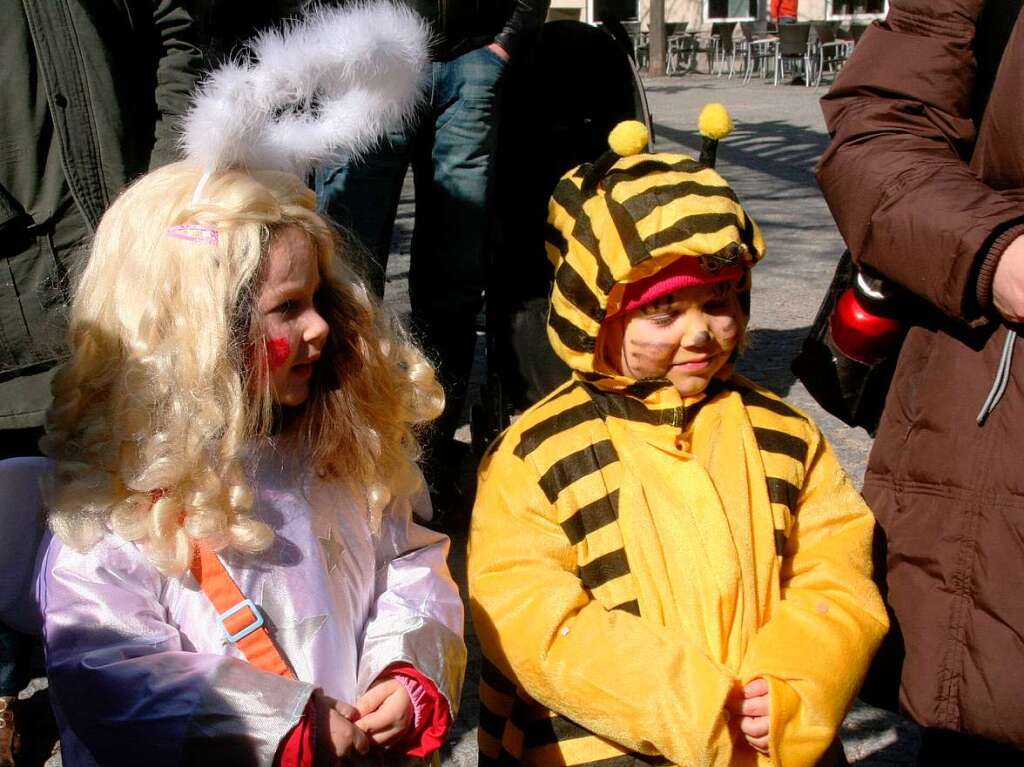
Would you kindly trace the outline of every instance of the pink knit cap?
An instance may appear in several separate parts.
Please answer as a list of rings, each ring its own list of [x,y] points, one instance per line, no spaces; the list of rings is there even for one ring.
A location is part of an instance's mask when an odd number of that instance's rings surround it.
[[[707,271],[698,258],[683,256],[661,270],[636,282],[626,284],[621,305],[615,315],[632,311],[680,289],[700,285],[708,285],[739,280],[743,273],[743,267],[739,265],[727,266],[712,272]]]

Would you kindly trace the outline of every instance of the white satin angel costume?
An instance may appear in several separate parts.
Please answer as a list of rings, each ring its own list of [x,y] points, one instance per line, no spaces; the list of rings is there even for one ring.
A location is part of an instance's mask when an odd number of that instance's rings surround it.
[[[340,483],[321,480],[266,450],[252,472],[256,514],[276,530],[274,546],[257,556],[222,554],[222,560],[243,593],[259,606],[277,645],[297,675],[297,682],[264,672],[247,663],[219,626],[217,614],[190,574],[181,579],[163,577],[148,564],[137,547],[110,534],[88,553],[78,553],[53,539],[40,565],[40,583],[48,670],[66,767],[93,765],[271,765],[282,737],[297,723],[315,686],[343,702],[353,703],[390,663],[407,661],[433,681],[455,711],[464,674],[463,604],[445,563],[449,539],[414,522],[413,507],[430,514],[427,493],[388,505],[379,533],[372,533],[365,510]]]

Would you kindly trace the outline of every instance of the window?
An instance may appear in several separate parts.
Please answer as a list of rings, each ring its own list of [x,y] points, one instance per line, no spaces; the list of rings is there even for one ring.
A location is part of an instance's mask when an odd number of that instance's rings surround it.
[[[704,18],[711,20],[752,20],[757,18],[758,0],[705,0]]]
[[[614,18],[620,21],[638,18],[638,4],[637,0],[595,0],[593,5],[594,11],[594,18],[599,20],[610,19]]]
[[[827,19],[845,19],[859,17],[879,17],[884,16],[888,9],[888,0],[828,0],[828,10]]]

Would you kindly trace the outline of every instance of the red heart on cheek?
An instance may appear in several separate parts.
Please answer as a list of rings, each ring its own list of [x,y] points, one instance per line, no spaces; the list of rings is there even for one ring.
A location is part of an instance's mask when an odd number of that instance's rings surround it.
[[[291,356],[291,345],[288,338],[271,338],[266,341],[266,347],[268,363],[271,370],[276,370],[285,364]]]

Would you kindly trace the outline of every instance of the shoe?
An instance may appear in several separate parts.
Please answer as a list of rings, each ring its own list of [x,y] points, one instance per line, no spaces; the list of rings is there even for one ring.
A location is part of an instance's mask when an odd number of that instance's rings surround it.
[[[18,748],[18,736],[15,726],[15,705],[17,700],[17,696],[0,696],[0,767],[15,767],[14,755]]]

